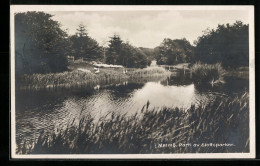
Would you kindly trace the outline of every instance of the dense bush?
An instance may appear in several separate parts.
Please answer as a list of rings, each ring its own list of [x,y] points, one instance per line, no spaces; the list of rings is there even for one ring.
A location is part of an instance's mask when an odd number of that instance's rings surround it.
[[[137,48],[133,46],[128,43],[124,43],[122,39],[118,35],[114,35],[109,42],[109,46],[107,49],[105,58],[105,62],[109,64],[123,65],[123,66],[131,68],[143,68],[148,66],[149,63],[150,65],[150,61],[146,54],[139,48]]]
[[[223,82],[223,77],[225,73],[225,71],[221,65],[220,63],[214,64],[208,64],[196,63],[191,67],[191,71],[192,79],[193,80],[195,84],[202,83],[218,83]]]
[[[160,46],[155,48],[155,49],[157,64],[162,65],[174,65],[180,63],[182,63],[191,62],[191,61],[193,57],[193,51],[194,47],[190,44],[190,42],[185,39],[176,39],[174,40],[167,38],[163,40],[163,41],[160,45]]]
[[[234,68],[242,66],[249,66],[249,26],[238,21],[232,25],[228,24],[224,25],[219,25],[215,31],[214,29],[205,31],[204,35],[198,38],[194,52],[194,61],[200,61],[204,63],[214,64],[217,63],[222,63],[223,67],[228,68]]]
[[[56,21],[52,20],[52,15],[42,12],[28,12],[24,13],[16,13],[15,16],[15,64],[16,74],[22,74],[41,73],[60,72],[66,70],[68,64],[66,56],[68,55],[69,51],[69,46],[67,38],[67,34],[60,28],[60,24]]]

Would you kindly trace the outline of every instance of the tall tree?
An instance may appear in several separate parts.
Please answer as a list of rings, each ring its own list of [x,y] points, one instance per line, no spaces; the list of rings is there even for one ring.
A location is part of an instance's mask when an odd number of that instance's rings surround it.
[[[28,12],[24,13],[15,13],[15,44],[16,72],[17,74],[32,73],[39,73],[58,72],[63,71],[67,69],[67,50],[68,46],[67,35],[60,27],[60,24],[56,21],[52,20],[52,15],[42,12]]]
[[[127,67],[134,67],[143,68],[149,65],[149,59],[147,55],[139,48],[134,47],[128,43],[123,43],[123,52],[124,60],[126,60],[122,64]]]
[[[106,63],[113,64],[122,65],[126,67],[135,67],[142,68],[147,66],[149,62],[146,54],[144,54],[142,50],[138,48],[134,47],[130,44],[128,42],[124,43],[122,39],[121,39],[119,35],[115,35],[110,39],[109,44],[109,46],[106,55]]]
[[[241,66],[249,66],[249,32],[248,25],[244,24],[240,21],[236,21],[233,25],[228,24],[224,25],[218,25],[215,31],[214,29],[211,30],[207,29],[202,36],[198,38],[198,40],[194,43],[196,44],[194,57],[196,61],[201,61],[207,63],[216,63],[220,62],[225,67],[229,67],[233,68]]]
[[[106,63],[113,64],[122,64],[123,58],[125,57],[120,57],[121,54],[122,56],[122,52],[123,42],[119,35],[117,35],[115,34],[114,36],[110,38],[109,42],[109,46],[106,54]]]
[[[160,45],[160,46],[155,49],[157,62],[158,64],[162,64],[173,65],[179,63],[190,62],[193,56],[193,47],[185,38],[183,39],[176,39],[174,40],[167,38],[163,40],[163,41]]]
[[[149,48],[139,47],[139,48],[147,57],[148,61],[148,65],[150,65],[153,59],[154,61],[156,58],[155,49],[153,48]]]
[[[80,24],[75,35],[73,35],[69,38],[71,42],[71,55],[72,55],[77,59],[82,58],[86,58],[89,60],[100,60],[103,58],[102,55],[102,49],[96,41],[90,37],[89,37],[86,29],[84,25]]]
[[[76,29],[77,31],[76,35],[80,37],[86,37],[88,35],[84,25],[80,24],[78,29]]]

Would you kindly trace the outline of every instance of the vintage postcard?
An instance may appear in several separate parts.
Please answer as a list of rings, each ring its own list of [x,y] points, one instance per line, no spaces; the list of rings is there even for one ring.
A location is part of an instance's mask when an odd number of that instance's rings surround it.
[[[11,70],[11,158],[46,159],[142,159],[207,158],[255,158],[255,70],[254,47],[254,6],[112,6],[93,6],[12,5],[10,10]]]

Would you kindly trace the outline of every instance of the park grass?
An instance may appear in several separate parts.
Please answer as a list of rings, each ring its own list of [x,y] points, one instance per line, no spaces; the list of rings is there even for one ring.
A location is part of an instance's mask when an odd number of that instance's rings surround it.
[[[118,153],[123,154],[168,153],[219,153],[242,152],[249,152],[249,94],[245,92],[233,98],[226,98],[220,97],[210,103],[197,106],[191,105],[189,109],[175,108],[149,108],[149,102],[144,106],[140,112],[133,115],[111,113],[101,118],[96,122],[90,114],[82,116],[79,121],[74,120],[63,129],[48,135],[43,131],[36,141],[25,140],[18,144],[17,149],[17,154],[100,154],[109,153],[114,154]],[[220,145],[218,147],[208,146],[202,146],[201,143],[210,144],[211,143]],[[197,147],[189,146],[182,146],[187,143],[192,144],[201,144]],[[161,147],[175,142],[176,147]]]
[[[199,62],[197,63],[195,63],[191,68],[191,72],[192,78],[194,82],[194,83],[198,84],[203,83],[223,83],[224,77],[224,76],[226,73],[226,72],[223,68],[220,63],[212,64],[203,64]]]

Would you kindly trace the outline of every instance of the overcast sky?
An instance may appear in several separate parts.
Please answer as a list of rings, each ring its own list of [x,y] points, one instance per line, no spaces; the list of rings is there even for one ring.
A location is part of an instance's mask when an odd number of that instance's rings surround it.
[[[119,34],[124,41],[129,41],[133,45],[139,47],[144,47],[153,48],[159,45],[164,38],[179,39],[184,37],[192,43],[200,36],[202,35],[204,30],[208,28],[216,28],[218,24],[233,23],[238,19],[244,23],[248,24],[248,11],[223,11],[214,11],[102,11],[92,12],[94,11],[86,12],[72,12],[68,11],[64,12],[47,12],[54,15],[53,19],[61,23],[63,29],[67,29],[68,34],[74,34],[79,24],[82,24],[86,26],[89,36],[93,38],[102,45],[109,40],[109,37],[113,36],[114,33]]]

